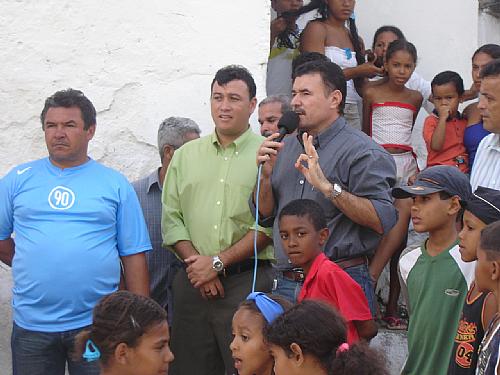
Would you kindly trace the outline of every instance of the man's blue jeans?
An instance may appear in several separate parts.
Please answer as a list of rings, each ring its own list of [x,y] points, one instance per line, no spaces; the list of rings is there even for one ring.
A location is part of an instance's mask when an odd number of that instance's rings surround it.
[[[13,327],[11,339],[12,361],[13,375],[64,375],[67,362],[70,375],[99,375],[99,368],[96,362],[74,361],[73,357],[74,345],[74,339],[77,334],[86,327],[80,329],[53,333],[39,332],[27,330],[20,327],[13,323]]]
[[[368,304],[373,317],[377,316],[376,315],[376,301],[373,281],[370,276],[367,264],[361,264],[361,265],[345,268],[344,271],[350,275],[361,287],[368,301]]]
[[[294,304],[297,303],[297,298],[300,292],[302,285],[302,283],[291,280],[284,277],[282,272],[275,270],[274,281],[273,290],[272,288],[272,293],[283,297],[289,301]]]

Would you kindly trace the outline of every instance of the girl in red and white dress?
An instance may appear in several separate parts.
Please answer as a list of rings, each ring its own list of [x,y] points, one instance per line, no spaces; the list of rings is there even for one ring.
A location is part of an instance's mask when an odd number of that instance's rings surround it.
[[[414,71],[417,59],[417,52],[413,44],[405,40],[400,39],[392,42],[387,49],[384,62],[384,69],[387,75],[387,79],[366,88],[363,98],[363,131],[384,148],[394,157],[397,169],[397,177],[396,186],[408,184],[409,178],[416,174],[418,170],[416,158],[411,145],[412,132],[415,120],[422,104],[423,98],[419,91],[408,89],[405,85]],[[391,258],[390,287],[389,299],[385,319],[388,324],[388,328],[399,329],[405,328],[397,314],[397,301],[400,289],[397,273],[397,264],[400,252],[405,246],[410,216],[411,199],[395,200],[394,204],[399,212],[399,218],[397,224],[381,242],[370,265],[370,273],[375,283],[386,264]]]

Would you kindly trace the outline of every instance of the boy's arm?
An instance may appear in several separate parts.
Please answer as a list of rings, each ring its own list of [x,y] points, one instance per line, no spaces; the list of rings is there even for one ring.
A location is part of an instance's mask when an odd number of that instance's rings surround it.
[[[378,330],[377,326],[374,320],[372,319],[373,320],[357,321],[353,321],[359,336],[362,339],[369,341],[378,334]]]
[[[368,88],[366,88],[363,97],[363,116],[362,131],[366,134],[371,137],[371,117],[372,95],[371,96],[372,91]]]
[[[450,110],[449,106],[441,105],[437,109],[439,116],[439,120],[436,128],[435,128],[431,138],[430,147],[434,151],[438,152],[442,150],[444,145],[446,132],[446,123],[447,119],[450,114]]]
[[[484,330],[488,327],[494,315],[496,314],[497,310],[497,300],[494,294],[490,292],[485,298],[482,313],[482,317],[481,317]]]

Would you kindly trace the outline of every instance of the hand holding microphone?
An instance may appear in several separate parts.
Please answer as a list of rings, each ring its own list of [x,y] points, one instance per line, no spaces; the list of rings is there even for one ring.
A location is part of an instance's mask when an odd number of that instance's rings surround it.
[[[264,175],[268,176],[271,173],[275,158],[279,150],[283,144],[281,143],[285,135],[293,133],[297,128],[299,124],[299,118],[298,114],[292,111],[286,111],[279,120],[278,125],[279,132],[267,137],[260,147],[257,154],[257,164],[263,164],[262,170]]]

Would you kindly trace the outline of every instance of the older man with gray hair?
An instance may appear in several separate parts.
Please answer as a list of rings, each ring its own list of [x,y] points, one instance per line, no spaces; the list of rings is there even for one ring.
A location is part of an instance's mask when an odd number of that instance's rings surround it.
[[[132,184],[138,196],[147,224],[153,249],[146,254],[150,277],[150,294],[152,298],[168,311],[168,318],[171,323],[172,302],[170,288],[175,272],[181,264],[172,252],[162,248],[161,221],[161,211],[162,207],[161,198],[163,184],[168,166],[176,149],[180,148],[183,144],[199,137],[201,132],[199,127],[192,119],[180,117],[169,117],[160,124],[158,132],[158,148],[161,162],[161,166],[150,174]]]
[[[258,120],[260,124],[260,129],[261,135],[267,137],[274,133],[279,132],[277,125],[284,112],[292,110],[290,103],[291,99],[285,95],[272,95],[264,99],[259,103],[258,110]]]

